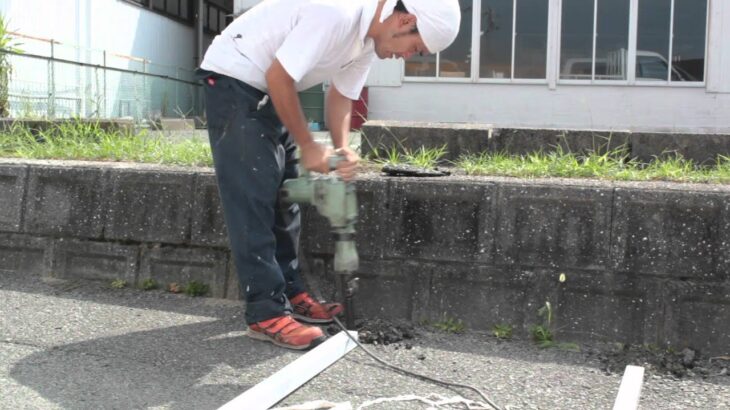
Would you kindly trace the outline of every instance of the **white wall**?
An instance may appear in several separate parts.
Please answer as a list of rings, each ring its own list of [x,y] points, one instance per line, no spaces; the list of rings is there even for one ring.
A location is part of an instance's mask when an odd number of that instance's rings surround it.
[[[0,12],[10,19],[10,28],[21,33],[38,37],[51,38],[63,43],[74,44],[84,48],[98,49],[147,59],[156,64],[184,67],[190,69],[195,68],[195,32],[193,27],[178,22],[121,0],[0,0]]]
[[[710,133],[730,133],[730,94],[709,94],[702,88],[683,88],[592,86],[559,85],[554,91],[543,85],[449,84],[420,83],[405,83],[400,88],[373,87],[369,89],[369,119],[445,122],[470,122],[489,123],[499,127],[554,128],[647,131]]]

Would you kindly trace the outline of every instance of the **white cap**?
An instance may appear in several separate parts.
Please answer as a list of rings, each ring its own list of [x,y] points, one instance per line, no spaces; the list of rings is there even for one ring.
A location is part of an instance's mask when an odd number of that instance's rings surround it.
[[[426,46],[431,53],[437,53],[448,47],[455,39],[459,31],[461,18],[461,12],[458,0],[401,0],[407,9],[409,13],[415,15],[417,20],[416,25]],[[393,13],[396,4],[398,0],[386,0],[381,14],[380,23]]]

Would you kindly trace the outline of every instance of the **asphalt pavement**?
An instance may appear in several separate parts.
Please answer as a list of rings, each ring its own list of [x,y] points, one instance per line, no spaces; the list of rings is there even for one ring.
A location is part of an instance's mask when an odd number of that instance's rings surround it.
[[[108,284],[79,281],[62,281],[0,272],[0,409],[216,409],[303,354],[244,337],[243,308],[241,302],[172,294],[159,290],[111,289]],[[580,352],[538,348],[528,341],[500,341],[486,333],[472,332],[458,335],[422,328],[410,345],[372,346],[373,350],[387,360],[422,373],[478,387],[505,409],[612,409],[622,375],[605,373],[588,349]],[[355,409],[365,401],[406,395],[478,398],[468,391],[450,390],[383,369],[357,348],[279,404],[284,407],[316,400],[351,403]],[[640,409],[730,409],[730,376],[678,379],[668,375],[648,373],[644,382]],[[414,402],[384,403],[367,409],[424,409],[428,406]]]

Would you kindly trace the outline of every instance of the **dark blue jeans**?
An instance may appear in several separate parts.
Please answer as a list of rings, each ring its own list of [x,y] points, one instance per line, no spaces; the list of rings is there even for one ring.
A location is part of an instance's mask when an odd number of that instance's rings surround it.
[[[300,226],[300,211],[297,204],[281,204],[279,192],[283,180],[297,177],[296,145],[280,121],[269,98],[262,92],[236,79],[200,70],[197,75],[204,81],[209,136],[220,195],[232,253],[240,284],[245,294],[247,323],[252,324],[291,312],[290,298],[304,291],[298,261],[298,249]]]

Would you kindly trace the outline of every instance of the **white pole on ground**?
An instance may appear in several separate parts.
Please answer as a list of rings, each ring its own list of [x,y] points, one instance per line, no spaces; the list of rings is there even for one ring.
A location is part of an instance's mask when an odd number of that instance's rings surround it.
[[[638,407],[643,380],[644,374],[644,367],[628,365],[625,370],[616,400],[614,405],[613,410],[636,410]]]
[[[264,410],[268,409],[289,395],[302,385],[336,362],[357,346],[344,332],[340,332],[323,343],[300,357],[258,384],[224,405],[218,410]],[[357,332],[349,332],[353,337],[358,338]]]

